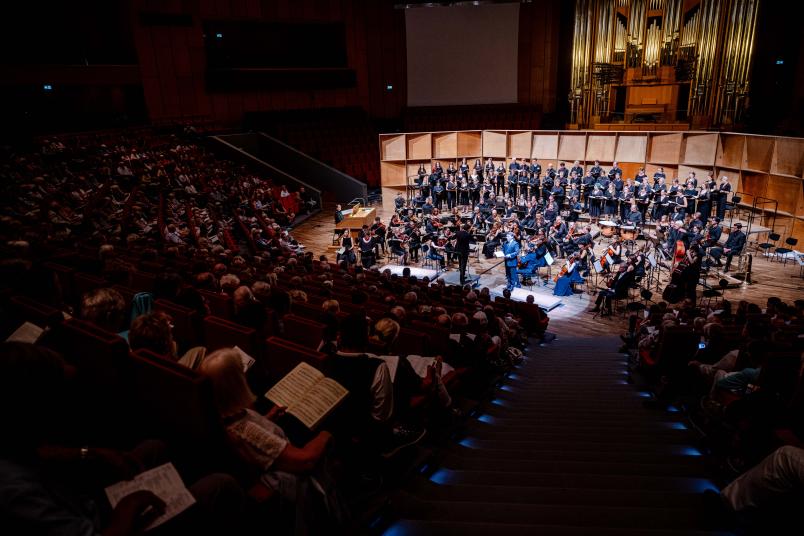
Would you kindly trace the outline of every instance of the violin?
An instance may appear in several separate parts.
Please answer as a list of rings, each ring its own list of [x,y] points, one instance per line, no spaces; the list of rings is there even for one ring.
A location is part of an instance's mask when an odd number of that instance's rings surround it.
[[[577,254],[572,254],[568,259],[566,263],[562,266],[561,270],[554,278],[554,282],[556,282],[562,277],[568,274],[569,270],[569,266],[577,259]]]

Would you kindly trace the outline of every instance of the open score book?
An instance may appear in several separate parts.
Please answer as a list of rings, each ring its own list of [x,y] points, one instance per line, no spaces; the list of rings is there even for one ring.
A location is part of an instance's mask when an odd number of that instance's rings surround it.
[[[287,408],[287,413],[295,417],[312,431],[348,394],[348,391],[336,381],[326,377],[314,367],[302,362],[270,389],[265,395],[272,403]]]

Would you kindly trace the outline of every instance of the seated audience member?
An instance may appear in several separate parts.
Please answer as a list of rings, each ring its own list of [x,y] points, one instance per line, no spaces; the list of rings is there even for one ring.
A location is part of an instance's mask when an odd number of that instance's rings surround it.
[[[128,331],[121,331],[126,319],[128,307],[122,295],[116,290],[109,288],[99,288],[86,293],[83,297],[80,306],[80,315],[81,319],[88,321],[109,332],[116,333],[125,339],[128,339]]]
[[[53,433],[67,416],[59,409],[69,405],[69,383],[72,372],[58,354],[47,349],[21,343],[0,343],[0,418],[4,424],[4,438],[0,445],[0,521],[4,534],[97,535],[140,535],[145,527],[165,510],[165,503],[149,491],[138,491],[126,496],[110,512],[106,507],[104,487],[170,461],[165,457],[166,445],[157,441],[144,441],[128,452],[94,446],[70,447],[51,443]],[[187,487],[197,503],[155,530],[152,534],[220,534],[229,531],[239,532],[245,502],[243,491],[234,479],[225,474],[212,474]]]
[[[354,432],[376,443],[375,447],[390,456],[404,446],[418,442],[426,433],[423,429],[399,424],[393,425],[395,396],[390,371],[385,361],[366,351],[369,340],[369,326],[365,314],[352,314],[341,322],[337,343],[337,352],[328,360],[327,375],[339,382],[350,392],[350,397],[347,401],[350,414],[354,415]]]
[[[316,521],[314,513],[323,505],[330,517],[329,521],[337,521],[343,513],[335,493],[334,486],[324,467],[324,460],[331,435],[327,430],[319,432],[301,448],[290,443],[282,429],[274,422],[284,414],[285,408],[276,406],[263,416],[253,408],[257,399],[248,386],[238,352],[232,349],[221,349],[210,354],[201,365],[199,371],[211,380],[217,409],[224,422],[227,434],[235,453],[261,473],[260,480],[266,485],[277,492],[283,500],[296,504],[296,532],[305,532],[299,523],[309,524]],[[318,523],[326,523],[321,518]]]
[[[733,516],[777,508],[784,504],[791,508],[801,504],[804,487],[804,448],[787,445],[778,448],[754,467],[750,469],[729,484],[717,496],[714,491],[707,492],[713,500],[712,509],[717,513],[724,513]],[[755,527],[762,532],[773,529],[769,526]]]
[[[172,333],[173,327],[170,316],[161,311],[155,311],[139,317],[133,321],[129,335],[129,343],[132,351],[145,349],[173,360],[191,369],[196,369],[203,360],[206,354],[206,348],[199,346],[191,348],[179,358],[177,354],[178,349]]]
[[[235,291],[233,295],[234,314],[232,319],[237,323],[254,329],[259,333],[263,334],[266,329],[267,315],[265,306],[255,299],[254,295],[249,287],[245,286],[240,286]]]

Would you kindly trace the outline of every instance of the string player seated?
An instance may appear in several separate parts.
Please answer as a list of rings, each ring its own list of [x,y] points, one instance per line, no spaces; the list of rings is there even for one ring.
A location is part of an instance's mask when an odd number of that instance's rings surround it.
[[[537,239],[533,242],[528,242],[528,251],[520,260],[518,267],[518,272],[523,275],[523,280],[526,284],[530,284],[531,277],[539,277],[539,268],[548,266],[545,256],[548,252],[543,236]],[[546,274],[543,278],[543,283],[546,287],[548,283],[548,278]]]
[[[579,265],[577,261],[578,255],[573,253],[566,261],[559,274],[557,274],[555,279],[556,285],[553,293],[557,296],[569,296],[573,295],[573,284],[578,283],[582,283],[585,281],[579,272]]]

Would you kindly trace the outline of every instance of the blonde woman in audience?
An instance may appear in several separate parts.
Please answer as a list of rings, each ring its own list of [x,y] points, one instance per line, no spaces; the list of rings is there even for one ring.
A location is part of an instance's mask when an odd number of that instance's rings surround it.
[[[305,533],[305,527],[299,527],[300,523],[309,524],[312,520],[310,514],[317,503],[322,503],[335,521],[341,516],[342,511],[331,481],[322,469],[322,463],[332,435],[326,431],[319,432],[302,447],[296,447],[289,441],[284,431],[275,421],[284,414],[285,408],[276,406],[264,415],[253,409],[256,398],[248,386],[238,351],[230,348],[213,351],[201,365],[199,371],[211,380],[216,406],[224,424],[227,436],[234,450],[241,459],[261,472],[260,481],[278,493],[282,500],[294,503],[296,510],[296,533]],[[327,522],[318,518],[319,523]]]

